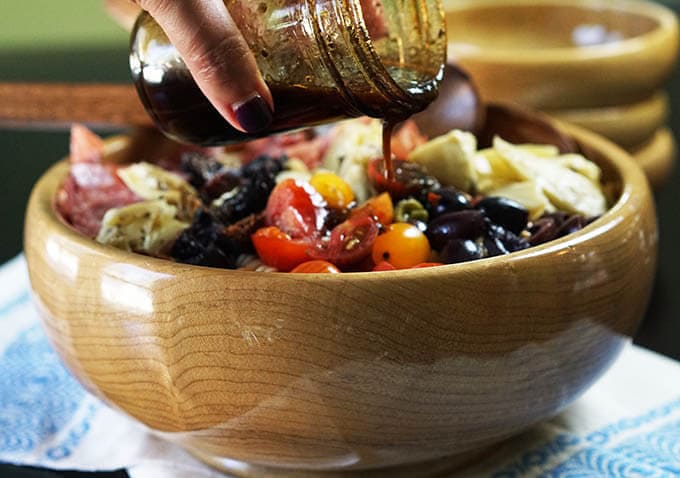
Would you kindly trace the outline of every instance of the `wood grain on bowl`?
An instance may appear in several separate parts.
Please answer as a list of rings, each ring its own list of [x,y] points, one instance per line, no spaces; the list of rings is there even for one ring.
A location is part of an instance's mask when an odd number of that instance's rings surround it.
[[[128,253],[94,243],[62,223],[53,210],[54,193],[68,170],[65,162],[52,167],[35,186],[27,211],[25,248],[36,305],[51,342],[72,371],[88,389],[108,403],[214,464],[245,462],[254,466],[341,473],[403,466],[476,452],[552,415],[572,401],[601,375],[636,329],[645,311],[655,266],[657,237],[653,204],[645,178],[625,152],[593,134],[567,127],[578,143],[618,186],[618,200],[608,213],[576,234],[519,253],[462,264],[404,271],[316,275],[242,272],[189,266]]]

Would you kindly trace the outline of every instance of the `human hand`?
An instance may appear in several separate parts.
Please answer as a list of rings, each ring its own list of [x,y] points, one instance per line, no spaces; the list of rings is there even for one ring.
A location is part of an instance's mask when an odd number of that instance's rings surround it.
[[[222,0],[132,0],[151,15],[161,27],[179,52],[200,89],[217,110],[237,129],[250,133],[266,129],[272,121],[273,101],[271,94],[258,69],[253,55]]]

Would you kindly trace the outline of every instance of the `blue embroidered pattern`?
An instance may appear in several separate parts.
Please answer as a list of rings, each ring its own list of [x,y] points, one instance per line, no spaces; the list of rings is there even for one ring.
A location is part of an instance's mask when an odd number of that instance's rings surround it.
[[[665,471],[670,476],[676,477],[680,476],[680,421],[675,421],[648,433],[625,440],[612,450],[615,453],[626,457],[639,463],[643,463],[653,468]]]
[[[73,417],[86,393],[65,369],[50,346],[40,326],[36,324],[21,333],[13,343],[9,345],[0,359],[0,451],[4,453],[15,453],[28,452],[62,429]]]
[[[584,436],[572,434],[561,434],[542,446],[526,452],[508,467],[493,474],[493,478],[514,478],[539,476],[543,478],[570,478],[603,477],[626,478],[634,477],[673,478],[680,477],[680,421],[669,422],[662,420],[680,409],[680,398],[636,417],[623,419]],[[659,421],[658,425],[636,434],[638,428]],[[615,439],[629,432],[635,434],[616,443]],[[551,460],[557,460],[557,464],[550,466]]]

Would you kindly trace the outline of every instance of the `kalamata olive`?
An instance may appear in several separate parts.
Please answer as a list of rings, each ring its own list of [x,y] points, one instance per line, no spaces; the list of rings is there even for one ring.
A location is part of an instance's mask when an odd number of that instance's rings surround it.
[[[490,220],[511,232],[518,234],[527,226],[529,216],[528,210],[516,201],[502,197],[486,197],[477,204],[476,208],[482,211]]]
[[[484,216],[481,211],[471,209],[469,210],[459,211],[445,214],[435,219],[429,223],[426,233],[432,247],[436,250],[441,250],[451,239],[475,239],[483,235],[485,231],[485,225]]]
[[[555,219],[548,217],[543,217],[534,222],[529,231],[531,235],[529,238],[530,245],[535,246],[552,240],[558,237],[557,235],[558,229]]]
[[[489,222],[487,225],[487,229],[484,240],[484,244],[488,252],[487,256],[492,256],[509,253],[525,249],[529,247],[528,241],[499,225]]]
[[[424,193],[421,201],[432,219],[447,213],[459,211],[472,208],[466,194],[451,186],[448,186],[435,189]]]
[[[586,217],[579,215],[573,215],[562,224],[559,228],[557,233],[558,237],[561,237],[578,231],[582,229],[586,226],[587,222]]]
[[[559,229],[570,217],[571,216],[567,213],[562,211],[556,211],[556,212],[544,214],[543,217],[549,217],[555,220],[556,225]]]
[[[453,239],[448,242],[442,250],[440,254],[440,261],[446,264],[450,264],[464,262],[479,259],[484,257],[484,249],[475,241],[467,239]]]

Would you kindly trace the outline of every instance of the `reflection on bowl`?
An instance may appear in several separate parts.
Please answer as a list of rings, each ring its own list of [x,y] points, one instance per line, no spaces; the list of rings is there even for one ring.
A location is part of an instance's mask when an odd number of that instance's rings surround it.
[[[539,109],[581,108],[632,103],[642,100],[659,87],[668,76],[676,57],[678,45],[678,24],[673,12],[652,2],[625,0],[604,3],[587,0],[521,0],[510,2],[502,0],[445,0],[450,61],[456,62],[469,71],[477,83],[483,98],[492,101],[511,101]]]
[[[184,265],[128,253],[97,244],[67,227],[52,210],[55,191],[68,170],[64,162],[50,169],[35,186],[27,212],[25,249],[36,303],[51,342],[77,378],[94,394],[212,464],[227,468],[242,476],[265,476],[303,476],[299,470],[347,473],[358,470],[379,470],[369,476],[413,476],[416,464],[436,460],[438,467],[421,468],[418,476],[438,470],[550,416],[571,402],[601,375],[636,329],[646,308],[656,261],[656,225],[652,199],[644,176],[623,151],[593,134],[566,126],[587,156],[601,165],[606,183],[618,199],[606,214],[576,234],[514,254],[456,265],[402,271],[316,275],[242,272]]]

